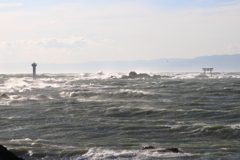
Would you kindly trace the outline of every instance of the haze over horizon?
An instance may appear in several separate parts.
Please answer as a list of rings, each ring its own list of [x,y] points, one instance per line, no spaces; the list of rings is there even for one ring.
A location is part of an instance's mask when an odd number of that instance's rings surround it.
[[[240,67],[239,63],[240,59],[240,54],[236,54],[234,55],[220,55],[206,56],[196,57],[192,59],[174,58],[167,58],[150,60],[130,61],[92,61],[84,63],[64,63],[60,64],[52,63],[37,63],[37,73],[71,73],[102,72],[106,73],[115,72],[127,72],[131,71],[144,72],[188,72],[201,72],[203,68],[214,68],[214,72],[240,72]],[[12,74],[13,73],[32,73],[32,68],[31,66],[32,62],[20,62],[16,63],[0,63],[0,74],[8,73]]]
[[[0,63],[17,63],[26,62],[49,63],[84,63],[92,61],[130,61],[149,60],[167,58],[193,58],[202,56],[219,55],[232,55],[240,53],[240,0],[136,0],[102,0],[101,2],[96,0],[58,0],[46,1],[48,0],[37,1],[21,0],[16,2],[12,0],[6,1],[0,0],[0,15],[1,21],[0,30],[1,34],[0,39]]]

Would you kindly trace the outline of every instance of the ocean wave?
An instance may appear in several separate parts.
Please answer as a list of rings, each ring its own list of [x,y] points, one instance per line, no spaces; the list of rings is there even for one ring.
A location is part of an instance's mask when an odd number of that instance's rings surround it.
[[[197,128],[193,127],[195,128],[186,132],[182,132],[182,134],[188,134],[188,136],[193,136],[204,137],[208,136],[207,137],[219,138],[224,139],[235,139],[239,138],[239,131],[234,128],[233,126],[223,125],[204,125]]]
[[[197,79],[193,77],[196,73],[171,73],[176,77],[169,79],[119,79],[111,78],[111,73],[100,72],[102,73],[62,74],[39,74],[36,80],[32,80],[31,75],[5,75],[0,78],[0,117],[1,121],[0,130],[2,143],[16,150],[19,155],[23,154],[24,159],[66,160],[85,159],[153,159],[213,159],[239,157],[238,149],[239,145],[238,141],[240,133],[239,116],[240,118],[239,95],[240,87],[239,73],[236,74],[239,78],[234,78],[234,73],[215,73],[213,78]],[[164,154],[160,153],[140,150],[142,144],[149,144],[181,148],[184,153],[174,154],[168,153]],[[114,73],[116,77],[124,74]],[[218,78],[222,77],[233,76],[230,78]]]
[[[240,124],[234,124],[230,125],[226,125],[232,128],[233,129],[235,129],[240,130]]]
[[[22,139],[13,139],[10,141],[14,142],[18,142],[27,141],[33,141],[29,138],[26,138]]]
[[[76,160],[101,160],[114,159],[118,160],[127,159],[139,159],[144,160],[158,158],[168,158],[187,157],[192,155],[188,153],[164,153],[158,152],[158,149],[154,150],[122,150],[118,151],[112,150],[108,150],[100,148],[90,148],[87,153],[83,154],[83,155],[76,158]]]

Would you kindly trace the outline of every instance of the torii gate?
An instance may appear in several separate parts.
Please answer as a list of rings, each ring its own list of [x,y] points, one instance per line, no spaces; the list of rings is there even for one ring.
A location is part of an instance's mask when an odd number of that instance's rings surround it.
[[[210,71],[211,76],[212,76],[212,72],[214,68],[202,68],[204,72],[204,76],[206,76],[206,71]]]

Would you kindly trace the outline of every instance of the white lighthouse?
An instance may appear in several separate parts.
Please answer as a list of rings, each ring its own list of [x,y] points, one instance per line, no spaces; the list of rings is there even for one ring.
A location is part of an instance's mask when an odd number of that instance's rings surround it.
[[[36,79],[36,69],[37,63],[34,62],[32,65],[33,69],[33,79]]]

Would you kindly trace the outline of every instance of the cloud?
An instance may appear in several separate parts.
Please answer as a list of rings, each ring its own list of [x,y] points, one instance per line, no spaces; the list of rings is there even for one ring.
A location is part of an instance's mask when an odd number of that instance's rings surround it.
[[[109,49],[109,45],[111,41],[110,39],[104,39],[96,38],[91,40],[91,39],[84,37],[71,37],[67,38],[46,38],[38,40],[26,40],[8,41],[4,41],[0,42],[0,63],[11,62],[16,62],[37,61],[43,63],[72,63],[70,62],[76,63],[83,62],[101,59],[102,61],[104,57],[103,54],[97,54],[103,52]]]
[[[2,9],[3,8],[7,8],[20,6],[23,4],[21,3],[0,3],[0,8]]]
[[[52,38],[37,40],[38,41],[30,40],[26,40],[8,41],[4,41],[0,43],[0,48],[6,48],[11,47],[13,48],[18,46],[27,47],[42,47],[46,49],[53,48],[70,48],[68,49],[74,48],[78,48],[83,47],[86,45],[97,45],[97,42],[92,41],[84,37],[72,37],[68,38]],[[100,40],[105,42],[107,40]]]
[[[226,49],[229,44],[239,44],[240,22],[240,6],[237,2],[232,5],[214,5],[214,7],[193,7],[177,9],[165,10],[163,6],[154,6],[145,1],[117,1],[106,3],[98,2],[94,3],[82,0],[77,3],[59,3],[49,6],[34,7],[34,9],[28,9],[3,12],[0,12],[1,25],[0,26],[1,33],[0,40],[0,46],[1,52],[14,54],[11,60],[20,61],[20,59],[28,59],[38,57],[39,61],[44,62],[55,62],[54,57],[59,57],[57,61],[68,62],[84,62],[98,60],[147,60],[159,58],[192,58],[198,56],[211,54],[215,51],[224,50],[223,54],[230,53]],[[8,59],[0,58],[0,62],[8,61]],[[231,54],[235,46],[231,46]],[[234,52],[238,52],[237,48]]]
[[[71,48],[82,47],[86,44],[90,42],[87,41],[82,37],[78,38],[76,38],[70,39],[72,38],[66,39],[48,39],[41,41],[40,41],[37,43],[38,45],[47,49],[50,48]]]
[[[114,41],[110,39],[104,39],[100,41],[103,41],[101,42],[111,43]]]
[[[236,43],[229,45],[227,48],[227,52],[230,54],[240,54],[240,43]]]

